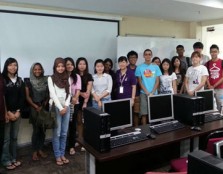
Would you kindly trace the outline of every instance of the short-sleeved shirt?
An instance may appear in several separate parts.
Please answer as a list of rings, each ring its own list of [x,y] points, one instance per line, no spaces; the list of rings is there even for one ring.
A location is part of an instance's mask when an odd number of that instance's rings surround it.
[[[74,85],[73,80],[70,76],[71,91],[71,95],[74,96],[75,96],[76,92],[76,90],[81,90],[81,79],[79,75],[77,74],[76,73],[77,79],[77,80],[75,84]],[[79,101],[76,102],[79,103]]]
[[[207,64],[206,62],[206,67],[208,68],[209,74],[209,81],[211,86],[212,86],[219,81],[222,77],[223,68],[222,67],[222,62],[223,60],[219,59],[218,60],[214,62],[215,61],[210,60]],[[222,83],[215,88],[219,89],[223,89],[223,83]]]
[[[136,96],[139,96],[140,94],[140,87],[138,82],[137,81],[136,88]],[[132,71],[133,71],[135,77],[135,72],[137,67],[136,65],[135,69],[130,68],[130,65],[128,65],[127,68]]]
[[[91,74],[87,73],[89,74],[84,75],[86,76],[81,75],[80,78],[81,76],[81,88],[80,92],[86,92],[87,90],[88,81],[89,82],[93,82],[93,78]],[[80,110],[82,110],[82,107],[84,102],[84,98],[81,96],[79,96],[79,102]],[[90,95],[88,102],[89,107],[91,105],[90,103],[92,99],[92,96]]]
[[[135,72],[135,76],[140,77],[141,77],[142,81],[142,83],[147,90],[148,92],[152,92],[153,89],[156,81],[156,78],[160,76],[161,74],[162,76],[162,74],[159,67],[156,65],[151,63],[149,64],[144,63],[138,66],[137,67]],[[146,93],[141,89],[140,92],[142,93]]]
[[[176,75],[174,72],[170,75],[161,75],[160,78],[160,90],[159,90],[161,94],[165,94],[174,93],[173,86],[173,81],[177,79]]]
[[[120,70],[117,70],[116,75],[116,94],[117,92],[116,97],[117,99],[130,98],[132,97],[132,85],[136,85],[137,83],[136,78],[134,72],[128,69],[127,69],[126,73],[123,75],[122,76]],[[120,93],[120,89],[121,85],[123,87],[123,91],[124,92]]]
[[[188,78],[189,88],[190,91],[193,91],[201,82],[202,76],[207,76],[209,75],[208,72],[207,68],[203,65],[198,65],[200,66],[192,67],[194,66],[189,67],[186,73],[186,77]],[[203,87],[200,89],[202,90],[205,88]]]

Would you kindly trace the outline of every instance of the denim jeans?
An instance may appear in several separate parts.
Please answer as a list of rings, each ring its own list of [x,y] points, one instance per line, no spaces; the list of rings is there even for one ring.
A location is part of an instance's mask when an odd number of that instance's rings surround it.
[[[223,89],[214,89],[216,102],[217,106],[217,108],[219,111],[220,112],[221,112],[221,108],[223,105]]]
[[[21,117],[20,117],[15,121],[10,121],[7,123],[5,123],[4,134],[4,141],[2,157],[2,164],[5,166],[10,165],[11,163],[16,161],[17,141],[18,134],[19,130],[20,120],[21,122]]]
[[[68,106],[66,114],[65,115],[61,116],[58,108],[55,108],[56,114],[57,124],[57,128],[53,129],[53,136],[52,141],[54,153],[54,155],[56,159],[64,156],[65,154],[66,143],[67,137],[68,128],[70,116],[70,109]]]
[[[92,100],[92,107],[93,107],[97,109],[101,109],[99,110],[103,109],[98,107],[98,102],[97,102],[94,100]],[[103,102],[111,100],[111,98],[109,97],[105,98],[102,98],[101,100],[102,104]]]
[[[2,153],[4,141],[4,133],[5,121],[0,121],[0,159],[2,157]]]

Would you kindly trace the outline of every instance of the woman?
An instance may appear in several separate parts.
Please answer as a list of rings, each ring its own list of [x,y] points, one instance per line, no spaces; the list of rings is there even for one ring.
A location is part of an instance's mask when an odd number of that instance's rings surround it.
[[[70,116],[70,110],[69,106],[71,97],[70,98],[70,93],[69,76],[67,73],[65,69],[65,63],[64,59],[59,57],[55,59],[53,69],[53,75],[50,77],[48,77],[48,85],[51,99],[49,103],[51,103],[50,104],[52,108],[52,102],[55,106],[57,125],[57,127],[53,129],[53,137],[52,141],[54,153],[56,160],[56,164],[60,166],[61,166],[70,162],[69,161],[65,156],[65,151],[67,135],[68,128]]]
[[[116,75],[114,71],[112,70],[113,66],[113,63],[111,59],[110,58],[106,58],[104,61],[104,73],[105,73],[109,74],[112,78],[112,82],[113,84],[111,94],[111,98],[112,100],[116,99],[115,94],[116,93],[115,89],[116,83],[115,85],[116,79]]]
[[[32,139],[32,143],[33,153],[32,158],[34,161],[39,160],[39,157],[45,158],[48,156],[42,150],[44,143],[45,139],[46,129],[40,125],[37,124],[38,117],[38,113],[41,109],[42,107],[46,106],[47,103],[49,99],[48,88],[47,82],[47,78],[44,74],[44,70],[41,64],[39,63],[35,63],[31,66],[30,73],[30,78],[29,80],[25,80],[26,88],[26,99],[29,104],[31,108],[30,123],[32,124],[33,128]]]
[[[3,152],[2,157],[2,164],[7,168],[5,169],[11,170],[21,165],[21,162],[16,160],[17,154],[16,155],[17,145],[17,140],[19,129],[20,120],[21,116],[20,112],[22,109],[24,105],[25,93],[25,88],[24,84],[22,80],[18,75],[18,63],[16,59],[12,58],[8,58],[4,64],[3,75],[5,83],[5,92],[6,112],[7,110],[6,118],[4,138]]]
[[[71,92],[72,100],[71,98],[70,112],[71,116],[70,114],[69,131],[69,140],[68,138],[69,153],[70,155],[74,155],[75,153],[76,133],[76,128],[78,109],[79,105],[79,101],[78,101],[80,93],[81,87],[81,80],[79,75],[75,73],[75,65],[73,59],[69,57],[67,57],[66,59],[65,57],[66,71],[67,71],[69,76],[70,76]]]
[[[111,97],[112,83],[113,85],[111,75],[104,73],[104,67],[103,60],[99,59],[98,58],[95,62],[94,66],[95,68],[95,73],[93,76],[94,81],[93,83],[92,92],[93,98],[92,103],[94,108],[101,109],[102,107],[102,102],[106,101],[111,100]]]
[[[79,74],[81,78],[81,87],[79,99],[79,109],[77,119],[77,125],[78,135],[79,137],[83,137],[83,124],[82,120],[83,108],[87,107],[92,106],[92,102],[91,93],[93,81],[93,77],[92,76],[89,72],[88,63],[86,58],[82,57],[81,57],[77,59],[76,64],[76,70],[77,74]],[[83,151],[84,149],[82,146],[81,150]]]

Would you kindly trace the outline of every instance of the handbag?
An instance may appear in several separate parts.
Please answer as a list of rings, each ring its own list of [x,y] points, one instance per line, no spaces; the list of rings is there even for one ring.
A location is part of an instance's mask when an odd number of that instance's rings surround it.
[[[52,109],[50,109],[48,110],[50,111],[46,110],[43,106],[40,111],[38,113],[37,121],[37,125],[38,125],[44,128],[45,129],[52,129],[57,128],[57,125],[56,114],[53,110],[52,112]],[[53,107],[52,105],[51,108]]]

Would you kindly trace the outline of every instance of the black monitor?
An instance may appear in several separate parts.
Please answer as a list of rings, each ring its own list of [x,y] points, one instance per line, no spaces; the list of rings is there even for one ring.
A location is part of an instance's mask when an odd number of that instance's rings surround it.
[[[206,90],[198,91],[195,92],[195,96],[199,96],[204,98],[205,105],[204,112],[205,113],[209,113],[214,111],[214,92],[211,88],[210,90]]]
[[[188,156],[188,174],[222,174],[223,172],[223,160],[216,157],[206,152],[200,150],[192,152]]]
[[[174,119],[173,104],[173,95],[171,94],[159,94],[161,95],[148,96],[148,117],[149,123],[159,122],[162,121]]]
[[[131,127],[132,125],[132,109],[131,100],[129,97],[128,99],[124,99],[114,100],[103,102],[102,108],[104,112],[110,114],[110,127],[112,131],[115,130],[123,129],[127,127]]]

